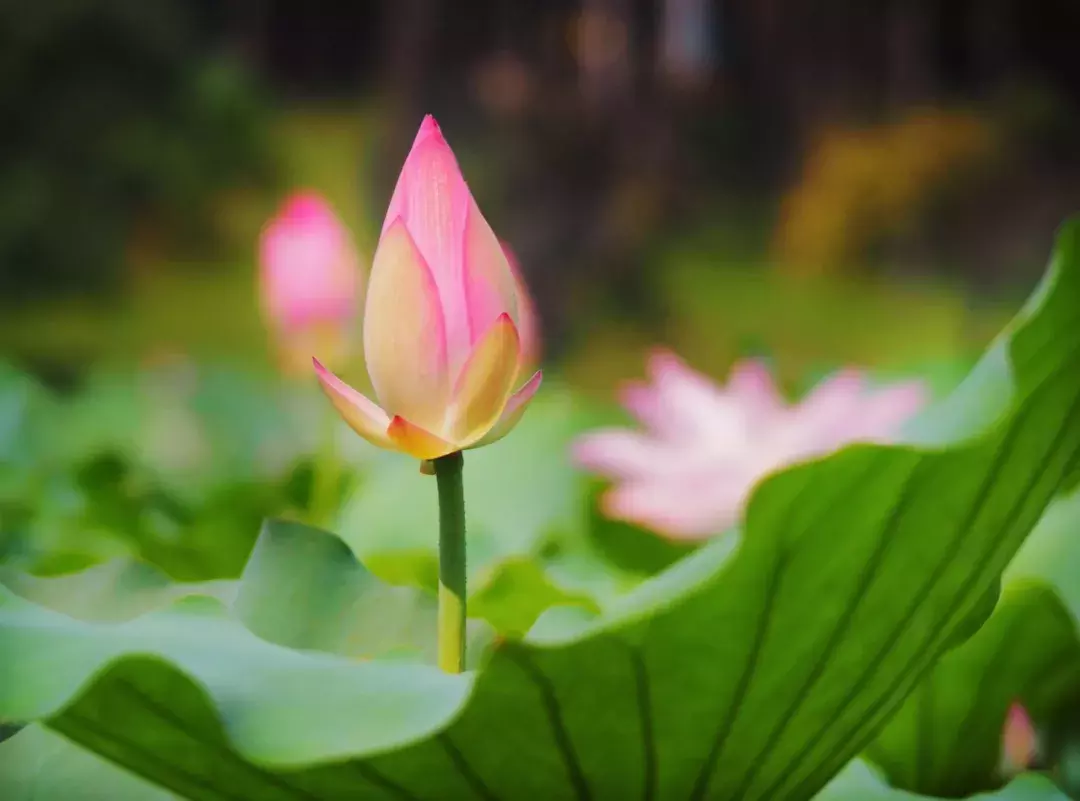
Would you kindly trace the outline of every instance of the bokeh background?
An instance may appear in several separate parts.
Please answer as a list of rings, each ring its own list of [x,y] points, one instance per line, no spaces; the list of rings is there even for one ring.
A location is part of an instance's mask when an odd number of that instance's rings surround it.
[[[568,386],[576,409],[594,403],[594,423],[619,419],[614,390],[644,373],[649,348],[664,345],[719,381],[740,357],[763,357],[792,398],[841,365],[867,369],[875,379],[918,376],[938,394],[954,384],[1025,298],[1046,264],[1056,226],[1080,205],[1080,6],[1071,0],[544,0],[401,0],[350,4],[284,0],[53,0],[0,3],[0,84],[4,145],[0,152],[0,556],[49,573],[132,553],[187,579],[238,575],[264,517],[343,508],[373,451],[341,426],[340,474],[318,468],[331,415],[311,376],[284,376],[258,300],[260,230],[294,191],[314,190],[329,200],[369,264],[391,189],[423,114],[436,115],[485,214],[516,255],[541,314],[547,397]],[[536,435],[551,451],[553,475],[569,472],[566,444],[580,420],[561,434]],[[347,379],[366,387],[362,363],[340,368]]]
[[[493,226],[516,250],[543,315],[547,355],[587,392],[606,393],[616,379],[640,371],[642,348],[663,341],[705,370],[720,374],[738,354],[765,353],[788,380],[838,360],[905,370],[945,365],[978,351],[1029,289],[1044,266],[1054,228],[1080,204],[1080,6],[1070,0],[581,0],[401,0],[344,5],[304,0],[54,0],[0,3],[0,93],[5,141],[0,157],[0,356],[61,386],[78,385],[91,365],[144,363],[180,355],[255,365],[271,362],[253,291],[257,231],[290,188],[314,188],[328,196],[369,257],[391,186],[423,112],[436,114]]]

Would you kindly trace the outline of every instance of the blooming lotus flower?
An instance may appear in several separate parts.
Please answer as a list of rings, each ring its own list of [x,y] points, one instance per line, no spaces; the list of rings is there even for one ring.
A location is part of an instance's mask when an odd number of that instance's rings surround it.
[[[534,347],[523,339],[523,289],[499,242],[477,206],[434,119],[425,117],[394,189],[372,266],[362,329],[366,362],[378,404],[344,383],[316,361],[315,368],[323,389],[346,422],[370,443],[427,460],[494,442],[509,432],[520,419],[542,380],[539,370],[520,385],[525,357]]]
[[[358,255],[348,231],[340,222],[327,202],[315,193],[306,191],[293,194],[286,200],[278,214],[263,228],[259,243],[260,283],[264,316],[272,328],[287,370],[306,369],[313,354],[317,354],[330,363],[337,363],[351,352],[362,292],[362,279]]]
[[[888,441],[925,402],[923,385],[912,381],[870,390],[864,377],[854,370],[843,371],[819,384],[801,404],[789,405],[782,399],[767,369],[761,363],[745,362],[734,367],[727,386],[718,386],[670,353],[659,350],[648,361],[652,382],[629,385],[622,394],[622,403],[646,427],[645,433],[613,428],[589,433],[577,441],[572,449],[578,465],[614,479],[618,484],[602,498],[602,508],[609,517],[637,523],[674,539],[699,539],[724,531],[736,522],[755,484],[768,473],[790,463],[828,452],[855,441]]]
[[[1037,734],[1031,719],[1026,710],[1021,704],[1014,702],[1008,710],[1002,733],[1001,759],[1000,768],[1003,775],[1009,778],[1033,767],[1037,760],[1039,747]]]

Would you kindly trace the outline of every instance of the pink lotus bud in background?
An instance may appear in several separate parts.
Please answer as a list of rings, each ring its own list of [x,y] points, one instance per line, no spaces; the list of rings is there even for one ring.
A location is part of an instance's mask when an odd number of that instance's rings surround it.
[[[528,345],[522,343],[522,291],[498,239],[479,210],[434,119],[425,117],[395,187],[372,264],[363,329],[366,363],[379,405],[345,384],[316,361],[315,368],[324,391],[350,427],[373,444],[426,460],[493,442],[506,434],[518,421],[542,381],[539,370],[528,378],[523,368]]]
[[[658,350],[648,361],[652,382],[631,385],[624,390],[623,403],[645,428],[644,433],[621,429],[594,431],[577,440],[573,449],[577,465],[613,479],[617,484],[602,498],[603,510],[611,518],[637,523],[673,539],[696,540],[720,533],[736,523],[756,483],[769,473],[788,464],[835,450],[848,443],[890,441],[903,423],[922,407],[927,396],[920,382],[909,382],[871,389],[860,372],[846,369],[823,381],[800,404],[786,405],[765,365],[750,361],[734,366],[727,386],[718,385],[689,367],[674,354]]]
[[[315,355],[331,364],[338,364],[353,351],[362,294],[362,278],[358,255],[348,231],[338,219],[327,202],[316,193],[304,191],[291,195],[274,218],[263,229],[259,244],[261,296],[264,315],[272,331],[287,370],[306,369]]]
[[[1033,767],[1038,757],[1038,738],[1032,721],[1026,710],[1020,703],[1014,702],[1010,706],[1006,716],[1002,734],[1002,740],[1000,770],[1004,777],[1010,778]]]

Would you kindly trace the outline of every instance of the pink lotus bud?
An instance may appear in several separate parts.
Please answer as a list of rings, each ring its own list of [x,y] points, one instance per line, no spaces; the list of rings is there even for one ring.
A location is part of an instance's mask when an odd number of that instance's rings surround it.
[[[288,198],[277,215],[264,227],[259,244],[261,291],[264,315],[272,329],[287,369],[306,364],[316,354],[331,363],[337,363],[351,351],[361,299],[362,281],[358,255],[349,234],[324,199],[312,192],[298,192]]]
[[[1015,702],[1008,709],[1002,735],[1001,771],[1004,776],[1011,777],[1030,769],[1038,758],[1038,737],[1030,717],[1022,704]]]
[[[518,259],[508,244],[503,241],[503,249],[511,269],[517,282],[519,314],[518,320],[521,343],[523,365],[534,367],[539,365],[542,353],[541,349],[540,322],[534,302],[525,283]]]
[[[363,329],[366,362],[379,405],[345,384],[316,361],[315,369],[325,392],[348,424],[369,442],[426,460],[497,441],[517,423],[542,380],[539,370],[514,391],[523,372],[522,291],[500,243],[479,210],[434,119],[425,117],[395,187],[372,266]]]

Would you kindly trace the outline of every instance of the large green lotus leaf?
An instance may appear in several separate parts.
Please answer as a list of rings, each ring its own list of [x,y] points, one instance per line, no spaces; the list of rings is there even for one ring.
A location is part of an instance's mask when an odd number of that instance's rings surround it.
[[[858,759],[851,763],[818,794],[815,801],[925,801],[934,797],[921,795],[891,787],[867,765]],[[1016,778],[1007,786],[993,792],[969,796],[972,801],[1069,801],[1047,777],[1036,774],[1025,774]]]
[[[118,624],[87,623],[10,596],[0,608],[0,718],[39,722],[186,797],[265,799],[541,798],[546,799],[702,798],[795,801],[812,798],[871,740],[982,607],[1006,565],[1059,489],[1075,476],[1080,459],[1080,228],[1066,232],[1040,304],[1030,307],[1005,340],[1009,359],[975,372],[980,381],[1007,366],[1013,402],[997,405],[988,430],[949,446],[939,428],[930,447],[857,446],[769,477],[749,502],[742,537],[723,537],[677,562],[595,616],[559,607],[544,614],[524,641],[504,640],[477,671],[455,677],[414,662],[352,660],[322,652],[293,650],[256,637],[222,609],[192,611],[186,603]],[[503,472],[530,471],[528,460],[517,466],[508,456]]]
[[[58,734],[40,726],[33,725],[27,727],[11,738],[0,743],[0,799],[38,799],[46,801],[169,801],[178,797],[70,742]]]
[[[1043,517],[1005,573],[1006,592],[990,620],[969,641],[944,657],[866,752],[884,769],[892,784],[915,791],[944,796],[961,796],[999,786],[1003,782],[998,773],[1001,733],[1009,704],[1020,699],[1038,721],[1052,720],[1060,706],[1080,694],[1080,492],[1055,503]]]

